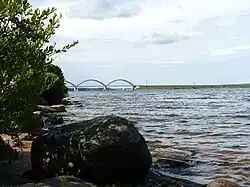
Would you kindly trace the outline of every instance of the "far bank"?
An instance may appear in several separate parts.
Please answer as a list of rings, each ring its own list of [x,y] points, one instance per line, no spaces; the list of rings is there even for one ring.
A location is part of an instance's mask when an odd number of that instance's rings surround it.
[[[135,89],[145,90],[150,89],[201,89],[206,88],[204,89],[211,88],[250,88],[250,83],[246,83],[248,84],[228,84],[212,85],[140,85]]]

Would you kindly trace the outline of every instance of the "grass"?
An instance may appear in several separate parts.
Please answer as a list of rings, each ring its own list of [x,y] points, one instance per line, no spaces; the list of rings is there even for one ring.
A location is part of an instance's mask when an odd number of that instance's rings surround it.
[[[230,84],[214,85],[139,85],[138,89],[142,90],[151,89],[196,89],[213,88],[250,88],[250,83],[246,83],[248,84]]]

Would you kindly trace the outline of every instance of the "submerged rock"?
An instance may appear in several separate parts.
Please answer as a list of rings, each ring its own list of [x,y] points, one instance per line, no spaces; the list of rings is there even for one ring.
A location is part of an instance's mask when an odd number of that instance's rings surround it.
[[[157,171],[155,171],[152,167],[149,172],[147,177],[146,186],[151,187],[206,187],[206,185],[200,184],[187,180],[179,178],[172,177],[163,175]]]
[[[57,114],[53,113],[48,113],[44,114],[44,117],[47,117],[50,123],[54,125],[58,124],[62,124],[63,123],[63,119],[62,116],[58,116]]]
[[[105,116],[101,117],[98,117],[91,120],[81,122],[58,128],[52,131],[38,137],[33,141],[31,151],[32,172],[34,178],[43,178],[58,175],[72,175],[97,184],[112,184],[118,181],[122,183],[134,183],[145,178],[152,163],[152,159],[146,143],[143,137],[134,126],[131,122],[123,118],[115,116]]]
[[[61,104],[66,105],[72,105],[72,102],[71,101],[67,99],[63,99],[61,102]]]
[[[166,167],[174,168],[181,167],[186,168],[184,167],[189,167],[193,166],[193,164],[188,162],[177,160],[172,159],[168,158],[160,158],[158,159],[153,163],[158,164],[159,164]]]
[[[239,187],[241,186],[237,184],[228,180],[224,179],[217,179],[215,180],[210,182],[207,186],[208,187]]]
[[[66,112],[65,106],[61,104],[59,105],[54,105],[50,106],[44,105],[38,105],[38,110],[44,113],[48,113],[59,112]]]
[[[15,187],[64,187],[62,186],[69,187],[96,187],[96,185],[82,180],[74,177],[72,176],[58,176],[56,177],[55,177],[43,180],[38,183],[29,183],[17,186]]]

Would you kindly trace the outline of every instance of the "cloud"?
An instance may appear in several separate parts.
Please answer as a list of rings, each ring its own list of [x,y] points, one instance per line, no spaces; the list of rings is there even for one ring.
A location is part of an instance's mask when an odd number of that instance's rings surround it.
[[[108,0],[82,0],[77,3],[69,7],[66,13],[69,18],[86,18],[99,20],[111,18],[117,17],[115,18],[122,18],[131,17],[136,15],[140,12],[140,8],[138,4],[130,0],[114,0],[116,1]]]
[[[239,45],[229,48],[222,49],[213,51],[210,54],[210,56],[227,56],[235,54],[237,54],[242,51],[249,50],[250,52],[250,45],[248,44],[242,44],[244,45]]]
[[[178,42],[182,40],[185,40],[190,38],[191,37],[187,35],[183,35],[176,33],[174,33],[167,35],[162,34],[155,32],[153,33],[148,36],[144,36],[140,38],[139,42],[143,43],[160,44],[169,44]]]

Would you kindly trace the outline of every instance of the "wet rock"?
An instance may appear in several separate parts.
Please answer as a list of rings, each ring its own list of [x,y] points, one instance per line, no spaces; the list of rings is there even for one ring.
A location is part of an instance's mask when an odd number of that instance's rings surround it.
[[[162,182],[164,183],[157,184],[153,187],[182,187],[182,185],[171,182]]]
[[[160,158],[158,159],[153,163],[157,164],[164,165],[162,166],[174,168],[179,167],[184,167],[182,168],[193,166],[191,163],[183,161],[176,160],[168,158]]]
[[[58,176],[56,177],[51,178],[38,182],[40,183],[29,183],[17,186],[15,187],[63,187],[61,186],[70,187],[96,187],[96,185],[88,182],[86,182],[80,179],[76,178],[72,176]]]
[[[147,174],[152,162],[152,158],[145,141],[143,137],[134,126],[131,122],[123,118],[115,116],[102,116],[104,117],[99,117],[66,126],[61,127],[40,136],[33,141],[31,151],[32,172],[34,178],[49,177],[55,175],[72,175],[99,184],[112,184],[118,181],[122,183],[133,183],[139,180],[143,180]]]
[[[14,187],[51,187],[47,185],[48,184],[42,183],[25,183],[27,184],[18,185]]]
[[[163,175],[156,170],[152,169],[154,168],[152,167],[149,172],[147,178],[146,186],[151,187],[206,187],[206,185],[199,184],[194,182],[183,179],[167,176]]]
[[[160,140],[156,140],[150,141],[152,140],[148,140],[147,143],[150,144],[161,144],[164,143]]]
[[[72,102],[70,100],[64,99],[61,101],[61,104],[66,105],[72,105]]]
[[[58,124],[62,124],[63,122],[63,118],[62,117],[57,115],[53,113],[47,113],[43,115],[46,117],[47,117],[50,123],[55,125]]]
[[[239,187],[241,186],[237,184],[228,180],[224,179],[217,179],[213,181],[208,184],[207,187]]]
[[[38,105],[38,109],[43,112],[46,113],[62,112],[66,112],[65,106],[63,105],[56,105],[48,106]]]
[[[41,111],[36,111],[34,112],[33,113],[33,114],[41,116],[43,116],[43,112]]]
[[[158,140],[155,140],[151,141],[147,141],[147,143],[151,151],[153,151],[159,148],[165,149],[170,147],[170,145],[164,144],[162,141]]]
[[[19,135],[19,140],[24,141],[22,140],[26,141],[30,141],[33,140],[33,136],[32,136],[28,133],[23,133]]]
[[[77,101],[71,101],[72,105],[81,105],[82,103],[81,102],[76,100]]]

